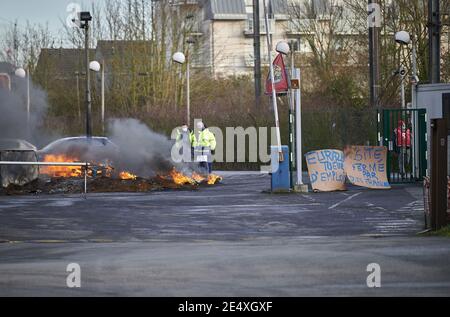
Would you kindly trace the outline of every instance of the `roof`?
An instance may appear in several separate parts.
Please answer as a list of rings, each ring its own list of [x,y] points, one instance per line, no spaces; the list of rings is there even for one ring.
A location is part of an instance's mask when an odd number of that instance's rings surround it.
[[[37,66],[38,70],[41,67],[46,70],[50,69],[55,70],[56,74],[61,74],[67,76],[71,76],[76,72],[83,72],[85,69],[85,49],[53,48],[45,48],[41,50]],[[95,51],[96,50],[90,49],[90,54],[92,57]]]
[[[124,56],[129,53],[135,51],[141,52],[146,50],[150,55],[151,45],[151,41],[137,40],[99,40],[97,43],[96,54],[96,58],[99,60],[103,59],[108,60],[112,59],[115,56]]]
[[[245,0],[203,0],[202,4],[205,10],[205,18],[208,20],[244,20],[248,19],[248,15],[246,9]],[[288,19],[288,12],[289,12],[287,0],[270,0],[272,12],[276,19]],[[263,11],[263,5],[260,6],[261,12]]]
[[[0,141],[0,151],[36,151],[37,149],[35,146],[28,142],[24,140],[18,139],[13,139],[1,138]]]
[[[288,1],[286,0],[271,0],[272,10],[272,14],[274,15],[275,19],[289,19],[289,8]]]
[[[77,72],[81,73],[85,72],[85,49],[61,48],[45,48],[41,50],[36,70],[39,71],[49,72],[57,75],[58,79],[68,79],[66,78],[76,79],[73,75]],[[96,49],[90,49],[90,56],[91,60],[110,60],[115,56],[119,56],[120,60],[127,61],[123,57],[128,54],[135,52],[141,52],[146,49],[150,53],[151,41],[131,41],[125,40],[115,41],[99,40]]]
[[[203,3],[205,10],[205,18],[208,20],[247,20],[247,15],[245,5],[245,0],[204,0]]]

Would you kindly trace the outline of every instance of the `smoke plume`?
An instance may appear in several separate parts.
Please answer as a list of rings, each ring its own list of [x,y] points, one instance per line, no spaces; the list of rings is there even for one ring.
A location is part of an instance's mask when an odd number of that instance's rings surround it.
[[[135,119],[114,119],[109,121],[108,128],[108,133],[109,137],[119,148],[120,154],[118,158],[115,162],[115,168],[129,171],[142,177],[149,177],[153,176],[157,173],[169,171],[172,166],[171,159],[171,148],[173,143],[166,136],[157,133],[151,130],[143,123]]]
[[[0,89],[0,138],[23,139],[39,147],[44,145],[51,138],[40,129],[47,110],[47,96],[44,91],[30,83],[30,117],[28,123],[27,112],[27,94],[26,81],[23,79],[14,79],[13,86],[11,91],[1,88]]]

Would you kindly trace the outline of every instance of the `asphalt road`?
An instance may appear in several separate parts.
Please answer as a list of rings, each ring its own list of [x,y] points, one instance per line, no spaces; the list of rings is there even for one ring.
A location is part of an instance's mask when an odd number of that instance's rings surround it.
[[[0,295],[45,295],[216,296],[248,296],[353,295],[376,296],[401,295],[450,295],[450,244],[448,239],[420,237],[415,234],[423,229],[422,187],[413,185],[398,185],[387,191],[373,191],[352,187],[346,193],[270,194],[263,191],[269,188],[269,177],[256,173],[224,173],[224,184],[192,191],[173,191],[144,194],[89,194],[86,199],[82,195],[20,196],[0,196],[0,264]],[[66,288],[66,266],[72,262],[80,264],[82,272],[82,287],[77,289]],[[370,289],[366,284],[368,263],[379,263],[382,271],[382,288]]]

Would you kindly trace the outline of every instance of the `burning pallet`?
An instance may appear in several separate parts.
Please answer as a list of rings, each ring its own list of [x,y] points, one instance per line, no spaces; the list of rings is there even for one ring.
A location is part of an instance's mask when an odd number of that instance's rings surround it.
[[[210,174],[206,176],[204,176],[196,172],[192,172],[190,176],[183,173],[174,168],[166,175],[158,175],[157,177],[162,180],[167,181],[171,181],[176,184],[181,185],[200,185],[204,184],[209,185],[214,185],[220,182],[223,179],[219,176],[214,174]]]
[[[69,164],[80,164],[76,158],[62,155],[50,155],[44,157],[44,164],[63,163],[67,165],[47,165],[40,168],[40,177],[32,182],[28,183],[23,186],[12,185],[0,190],[0,194],[12,195],[29,194],[56,194],[54,193],[66,194],[79,193],[81,188],[89,189],[87,191],[96,193],[105,192],[148,192],[160,190],[194,190],[203,185],[213,185],[219,183],[222,179],[220,176],[212,174],[205,176],[195,172],[187,175],[173,168],[167,173],[161,173],[151,178],[143,178],[127,171],[116,172],[114,168],[109,164],[89,163],[89,167]]]

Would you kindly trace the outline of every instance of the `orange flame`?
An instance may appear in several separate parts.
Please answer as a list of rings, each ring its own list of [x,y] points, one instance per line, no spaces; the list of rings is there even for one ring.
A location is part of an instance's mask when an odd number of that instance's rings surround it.
[[[173,180],[175,184],[179,185],[192,184],[192,185],[197,183],[196,182],[193,178],[187,176],[173,168],[170,173],[169,173]]]
[[[196,172],[193,172],[191,177],[198,183],[201,183],[206,182],[206,184],[211,185],[213,185],[221,181],[222,179],[223,178],[219,176],[214,174],[210,174],[206,177],[201,175]]]
[[[209,185],[213,185],[221,181],[222,179],[223,178],[219,176],[214,174],[210,174],[208,177],[207,184]]]
[[[193,172],[191,178],[192,176],[192,179],[199,183],[203,182],[206,178],[203,176],[195,172]]]
[[[83,174],[82,167],[76,166],[45,166],[40,168],[40,173],[43,174],[48,175],[52,177],[81,177]],[[79,158],[71,157],[61,154],[62,155],[53,155],[49,154],[44,156],[43,162],[79,162]]]
[[[137,175],[135,175],[131,173],[124,171],[122,172],[120,172],[119,175],[120,179],[125,180],[135,180],[137,179]]]

